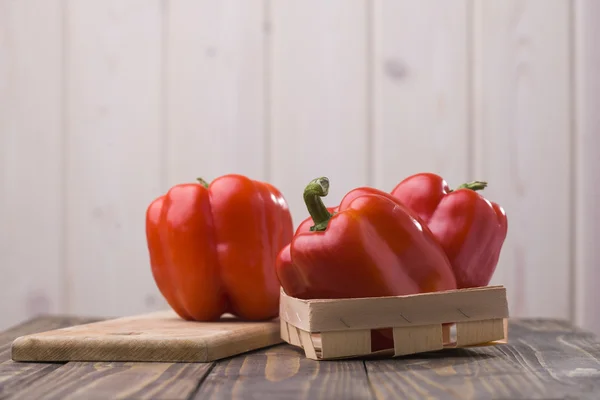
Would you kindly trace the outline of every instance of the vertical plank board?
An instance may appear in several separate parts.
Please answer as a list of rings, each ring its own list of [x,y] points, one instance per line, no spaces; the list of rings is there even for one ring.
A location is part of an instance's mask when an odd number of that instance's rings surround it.
[[[375,131],[374,154],[375,182],[377,187],[389,191],[405,177],[423,171],[433,172],[443,176],[452,188],[474,178],[470,176],[468,152],[469,128],[469,95],[468,31],[468,9],[466,0],[427,0],[416,3],[410,0],[375,0],[374,51],[374,123]]]
[[[330,358],[363,355],[367,355],[371,353],[371,330],[367,329],[365,330],[333,331],[329,332],[321,332],[320,336],[321,342],[321,353],[323,358]]]
[[[487,319],[489,320],[469,321],[464,321],[456,324],[457,333],[456,334],[456,345],[459,347],[463,347],[471,345],[483,344],[489,342],[500,340],[505,338],[505,330],[504,319]]]
[[[296,226],[309,215],[302,197],[304,187],[314,178],[327,175],[331,183],[330,194],[323,200],[327,206],[336,206],[347,191],[355,187],[368,184],[369,170],[368,67],[369,63],[368,26],[368,2],[356,0],[337,0],[325,2],[310,0],[298,2],[271,2],[270,19],[270,96],[271,174],[272,182],[280,188],[288,201]]]
[[[239,1],[180,0],[166,3],[166,87],[168,168],[167,177],[168,186],[178,183],[193,181],[197,176],[209,181],[226,173],[240,173],[255,179],[266,179],[264,105],[264,30],[263,26],[264,8],[261,0]]]
[[[503,206],[508,216],[509,232],[492,284],[504,284],[507,288],[512,317],[527,316],[568,318],[570,309],[570,238],[571,234],[570,133],[571,116],[570,93],[569,2],[561,0],[512,0],[499,2],[475,2],[475,42],[474,70],[476,81],[474,88],[475,102],[474,125],[477,141],[474,153],[477,177],[489,182],[485,195]]]
[[[600,70],[600,2],[593,0],[578,0],[574,3],[575,51],[575,77],[576,89],[574,102],[577,108],[576,121],[576,151],[577,191],[576,216],[577,230],[575,236],[576,261],[575,312],[575,323],[600,335],[600,315],[597,310],[600,299],[600,292],[597,287],[600,280],[600,247],[597,242],[600,237],[600,212],[597,205],[600,198],[600,78],[598,74]]]
[[[62,129],[62,9],[60,0],[0,1],[0,274],[0,331],[37,314],[61,311],[63,196],[62,165],[63,150]]]
[[[151,276],[145,238],[144,221],[146,206],[159,194],[161,168],[161,2],[138,0],[80,1],[67,1],[67,75],[68,187],[67,207],[69,312],[97,316],[117,316],[153,310],[165,306]]]
[[[397,356],[440,350],[444,347],[443,339],[442,324],[428,325],[419,326],[399,327],[393,328],[394,351],[394,355]]]

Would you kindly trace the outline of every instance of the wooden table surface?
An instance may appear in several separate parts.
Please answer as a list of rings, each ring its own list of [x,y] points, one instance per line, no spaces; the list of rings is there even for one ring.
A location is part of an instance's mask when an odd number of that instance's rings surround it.
[[[85,318],[55,317],[40,317],[0,333],[0,399],[112,399],[119,398],[142,399],[225,399],[233,398],[265,399],[397,399],[402,398],[479,399],[600,399],[600,342],[593,334],[573,329],[567,322],[552,320],[511,320],[509,324],[509,345],[471,349],[452,350],[386,360],[313,361],[305,358],[302,352],[286,344],[279,345],[213,363],[202,364],[74,362],[64,364],[17,363],[10,360],[10,344],[17,336],[93,321]]]

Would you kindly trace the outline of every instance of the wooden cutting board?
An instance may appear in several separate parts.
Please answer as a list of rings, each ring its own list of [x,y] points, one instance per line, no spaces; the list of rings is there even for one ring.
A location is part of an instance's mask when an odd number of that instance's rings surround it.
[[[57,362],[80,361],[121,361],[144,362],[207,362],[281,343],[279,319],[265,322],[242,322],[231,316],[224,316],[220,321],[211,323],[186,321],[177,316],[172,310],[152,313],[109,320],[60,329],[19,337],[12,344],[12,360],[17,361]]]

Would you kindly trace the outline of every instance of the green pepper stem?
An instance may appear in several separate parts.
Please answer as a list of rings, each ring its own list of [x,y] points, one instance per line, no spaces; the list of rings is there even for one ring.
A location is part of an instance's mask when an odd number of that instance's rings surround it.
[[[326,230],[329,221],[332,215],[327,209],[321,198],[327,196],[329,188],[329,180],[325,177],[321,177],[313,180],[307,185],[303,193],[304,201],[315,225],[310,228],[311,231],[321,231]]]
[[[204,178],[199,177],[197,178],[196,178],[199,183],[206,188],[210,187],[209,186],[208,182],[203,179]]]
[[[455,190],[462,189],[469,189],[474,191],[481,190],[482,190],[487,187],[487,182],[481,181],[474,181],[466,183],[465,183],[457,187]]]

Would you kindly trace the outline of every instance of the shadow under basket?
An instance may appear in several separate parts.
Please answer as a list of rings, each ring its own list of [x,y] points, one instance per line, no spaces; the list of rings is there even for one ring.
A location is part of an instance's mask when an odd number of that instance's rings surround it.
[[[280,307],[281,337],[285,342],[304,349],[307,359],[324,360],[370,356],[391,357],[455,348],[494,345],[508,342],[507,321],[509,316],[506,289],[502,286],[487,286],[483,287],[401,296],[369,298],[303,300],[289,296],[281,289]],[[373,348],[372,337],[386,331],[389,345],[381,349]]]

